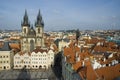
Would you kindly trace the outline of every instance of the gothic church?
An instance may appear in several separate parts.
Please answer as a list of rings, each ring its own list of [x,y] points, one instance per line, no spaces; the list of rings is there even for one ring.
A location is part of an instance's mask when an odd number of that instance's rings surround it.
[[[44,35],[43,37],[44,29],[44,23],[42,19],[42,17],[40,13],[40,9],[39,11],[35,22],[35,30],[33,26],[31,26],[29,20],[28,15],[26,9],[25,12],[22,23],[21,24],[22,28],[22,32],[21,45],[21,51],[25,51],[30,52],[34,50],[37,46],[44,47]]]

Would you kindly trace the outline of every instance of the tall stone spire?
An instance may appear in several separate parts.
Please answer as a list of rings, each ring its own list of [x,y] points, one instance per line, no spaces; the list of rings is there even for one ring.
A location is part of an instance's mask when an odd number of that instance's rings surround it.
[[[76,32],[76,40],[78,41],[80,34],[79,29],[77,29]]]
[[[30,26],[30,24],[28,19],[27,10],[25,10],[25,14],[23,18],[23,21],[21,25],[24,26]]]
[[[44,27],[44,23],[42,19],[42,17],[40,13],[40,10],[39,10],[37,18],[37,22],[36,20],[35,25],[37,28],[39,26]]]

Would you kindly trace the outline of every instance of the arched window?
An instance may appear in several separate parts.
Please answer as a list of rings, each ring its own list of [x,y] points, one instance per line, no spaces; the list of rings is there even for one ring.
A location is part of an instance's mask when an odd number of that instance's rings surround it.
[[[40,64],[39,68],[41,69],[42,67]]]
[[[24,33],[26,33],[26,28],[24,28]]]
[[[40,28],[38,28],[38,33],[40,33]]]

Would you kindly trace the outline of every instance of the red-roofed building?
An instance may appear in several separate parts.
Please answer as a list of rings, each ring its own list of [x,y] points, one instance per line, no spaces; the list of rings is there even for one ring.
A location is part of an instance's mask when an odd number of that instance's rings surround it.
[[[81,46],[75,42],[71,42],[69,46],[64,48],[64,51],[62,55],[62,75],[64,79],[65,80],[96,80],[111,80],[115,79],[115,78],[120,76],[120,68],[119,70],[120,64],[120,55],[119,50],[116,45],[115,43],[111,42],[107,42],[104,40],[94,39],[90,39],[85,45],[89,44],[93,44],[95,46],[89,47],[85,47],[83,44],[81,48]],[[91,41],[92,40],[94,41]]]

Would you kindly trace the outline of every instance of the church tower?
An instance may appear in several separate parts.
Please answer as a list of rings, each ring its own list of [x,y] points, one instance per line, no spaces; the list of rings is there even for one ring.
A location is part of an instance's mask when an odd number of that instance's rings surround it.
[[[44,35],[43,37],[44,29],[44,25],[41,14],[40,13],[40,9],[37,16],[37,19],[35,23],[35,30],[33,24],[31,27],[30,25],[27,13],[26,9],[25,12],[23,19],[23,22],[21,23],[22,29],[21,46],[21,50],[24,51],[31,52],[32,51],[38,46],[44,47]]]
[[[21,22],[22,31],[21,44],[21,50],[23,51],[27,51],[28,47],[28,41],[27,37],[29,32],[30,27],[29,18],[28,20],[27,10],[25,10],[25,12],[22,23]]]
[[[40,9],[37,16],[37,19],[35,23],[36,37],[36,46],[40,46],[43,47],[44,45],[44,39],[43,35],[44,31],[44,23],[42,19],[42,17],[40,13]]]
[[[28,18],[27,11],[25,9],[25,14],[23,18],[23,22],[21,23],[22,29],[22,34],[23,36],[27,36],[28,32],[29,32],[30,24]]]

